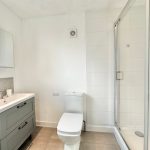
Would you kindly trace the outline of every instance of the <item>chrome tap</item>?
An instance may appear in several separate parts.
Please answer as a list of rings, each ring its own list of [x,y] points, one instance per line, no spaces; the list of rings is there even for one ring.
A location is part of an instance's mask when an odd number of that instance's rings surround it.
[[[6,94],[6,90],[1,90],[0,93],[0,99],[4,99],[3,98]]]

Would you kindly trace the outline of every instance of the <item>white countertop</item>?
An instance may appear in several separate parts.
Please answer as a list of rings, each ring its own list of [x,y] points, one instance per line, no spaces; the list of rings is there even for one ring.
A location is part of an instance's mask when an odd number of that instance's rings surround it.
[[[35,97],[35,94],[33,93],[16,93],[11,96],[4,99],[0,99],[0,113],[1,113],[10,108],[17,105],[18,104],[23,102],[33,97]]]

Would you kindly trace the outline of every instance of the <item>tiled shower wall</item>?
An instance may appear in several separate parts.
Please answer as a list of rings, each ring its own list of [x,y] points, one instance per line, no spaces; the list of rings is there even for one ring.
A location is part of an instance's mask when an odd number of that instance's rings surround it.
[[[145,79],[144,81],[145,75],[145,51],[144,53],[145,47],[145,9],[144,5],[142,6],[134,6],[126,15],[120,24],[119,32],[120,38],[118,41],[120,48],[120,58],[121,56],[120,64],[120,68],[124,73],[124,78],[120,83],[120,127],[125,128],[143,131],[144,127],[144,85]]]
[[[13,78],[0,78],[0,91],[2,91],[8,89],[14,89],[14,87]]]

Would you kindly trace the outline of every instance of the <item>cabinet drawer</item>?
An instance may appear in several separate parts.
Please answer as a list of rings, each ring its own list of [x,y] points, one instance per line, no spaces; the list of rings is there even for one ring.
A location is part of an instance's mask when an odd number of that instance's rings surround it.
[[[1,150],[17,150],[30,135],[30,133],[31,135],[34,129],[35,125],[34,123],[36,122],[33,120],[35,120],[34,116],[32,116],[30,117],[24,121],[13,131],[5,138],[1,141]]]
[[[0,138],[4,138],[6,136],[18,126],[22,121],[23,120],[27,118],[33,114],[34,112],[34,98],[32,98],[28,100],[19,104],[8,110],[2,113],[0,119],[1,117],[1,133]]]

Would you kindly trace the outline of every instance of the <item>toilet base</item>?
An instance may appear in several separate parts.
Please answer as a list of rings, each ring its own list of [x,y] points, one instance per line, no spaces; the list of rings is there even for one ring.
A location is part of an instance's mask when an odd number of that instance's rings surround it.
[[[69,145],[65,144],[64,146],[64,150],[79,150],[80,146],[80,142],[77,142],[77,143],[73,145]]]

